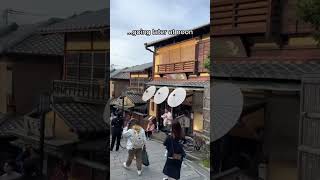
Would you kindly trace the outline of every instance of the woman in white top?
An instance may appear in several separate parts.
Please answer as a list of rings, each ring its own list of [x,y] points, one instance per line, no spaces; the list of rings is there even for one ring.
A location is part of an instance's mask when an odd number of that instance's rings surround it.
[[[170,131],[171,129],[172,120],[173,120],[172,114],[169,110],[168,112],[168,109],[165,109],[165,113],[160,117],[162,117],[164,121],[163,120],[163,124],[167,129],[168,130]]]
[[[139,176],[141,175],[142,169],[142,151],[146,144],[146,138],[144,129],[141,127],[136,119],[132,119],[130,123],[130,127],[125,127],[123,131],[123,137],[127,137],[127,143],[126,147],[128,151],[128,156],[127,161],[123,163],[124,168],[129,168],[135,156],[136,160],[137,170]]]

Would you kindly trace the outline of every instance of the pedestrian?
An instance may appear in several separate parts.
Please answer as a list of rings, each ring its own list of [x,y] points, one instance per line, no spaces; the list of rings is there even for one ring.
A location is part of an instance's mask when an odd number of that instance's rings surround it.
[[[132,119],[131,122],[131,127],[125,127],[123,132],[123,136],[127,138],[127,145],[126,147],[128,151],[128,156],[127,161],[123,163],[123,166],[127,169],[129,168],[131,164],[133,159],[136,158],[137,172],[139,176],[141,175],[142,171],[142,152],[143,148],[146,148],[146,138],[144,129],[140,126],[138,121],[136,119]]]
[[[29,149],[30,155],[26,158],[24,159],[23,166],[23,176],[30,176],[35,177],[41,174],[41,169],[40,171],[39,163],[41,162],[40,157],[36,151],[31,147]]]
[[[167,157],[165,165],[163,169],[163,173],[167,176],[167,178],[163,178],[163,180],[176,179],[176,180],[180,179],[180,174],[182,162],[184,158],[186,155],[182,145],[181,142],[183,138],[182,135],[183,137],[182,129],[180,123],[176,120],[174,120],[172,124],[172,131],[170,136],[169,134],[163,144],[166,148],[167,152]]]
[[[24,144],[24,145],[21,152],[18,155],[16,159],[17,169],[19,173],[22,173],[23,171],[23,166],[25,159],[29,158],[31,155],[31,147],[32,149],[31,145],[27,144]]]
[[[21,174],[16,171],[16,165],[15,161],[9,160],[10,161],[6,161],[4,165],[3,169],[5,173],[6,174],[3,174],[0,178],[0,180],[17,180],[21,178]]]
[[[149,141],[151,136],[155,130],[155,127],[154,118],[152,115],[148,120],[148,122],[146,130],[146,136]]]
[[[165,109],[165,113],[160,117],[163,118],[163,124],[167,131],[170,131],[171,129],[172,119],[173,121],[172,113],[167,109]]]
[[[188,111],[184,111],[183,115],[182,115],[180,119],[179,117],[179,121],[183,130],[184,135],[188,135],[190,130],[191,120],[190,116],[189,115]]]
[[[123,128],[123,120],[122,113],[123,112],[119,111],[116,116],[111,121],[112,140],[111,145],[110,151],[113,151],[114,146],[115,142],[117,143],[116,146],[116,151],[120,150],[119,149],[121,139]]]

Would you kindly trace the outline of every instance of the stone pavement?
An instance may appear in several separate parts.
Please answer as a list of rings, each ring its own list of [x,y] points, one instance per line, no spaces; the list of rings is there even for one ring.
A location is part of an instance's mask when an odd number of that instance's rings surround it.
[[[135,161],[131,164],[130,170],[128,170],[122,167],[123,162],[125,162],[127,157],[127,151],[125,148],[126,141],[122,139],[121,144],[124,148],[120,148],[119,152],[114,151],[110,152],[110,174],[111,180],[161,180],[165,177],[162,172],[165,162],[166,158],[164,155],[165,149],[163,145],[155,141],[149,140],[147,143],[147,150],[149,157],[150,165],[147,167],[143,166],[142,176],[137,176],[137,171]],[[182,165],[181,176],[181,180],[206,180],[211,178],[209,177],[205,177],[196,170],[197,168],[192,167],[188,161],[184,161]]]

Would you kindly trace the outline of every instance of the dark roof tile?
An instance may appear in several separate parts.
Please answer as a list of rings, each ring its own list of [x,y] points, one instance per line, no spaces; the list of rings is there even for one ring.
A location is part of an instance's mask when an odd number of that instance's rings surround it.
[[[96,111],[94,106],[88,104],[76,102],[61,102],[54,104],[54,109],[65,121],[73,130],[81,136],[94,136],[98,134],[106,134],[107,127],[103,120],[102,115],[101,113],[101,115]]]
[[[178,87],[195,88],[203,88],[209,85],[210,81],[208,80],[154,80],[152,81],[147,83],[147,85],[164,86]]]
[[[320,60],[296,61],[298,60],[278,60],[262,61],[242,60],[237,61],[214,61],[213,66],[213,71],[212,75],[216,78],[231,78],[229,77],[238,78],[251,78],[272,79],[295,80],[300,80],[304,74],[320,72]]]
[[[127,68],[122,71],[124,72],[138,72],[143,71],[147,69],[152,68],[153,64],[153,62],[149,63],[147,63],[143,64],[130,67]]]
[[[64,38],[62,34],[51,34],[49,35],[34,35],[26,39],[19,44],[8,50],[9,53],[34,54],[47,55],[56,55],[63,56],[64,52]]]
[[[108,9],[103,9],[101,10],[95,11],[85,12],[81,14],[67,19],[59,23],[54,24],[48,27],[47,27],[40,29],[40,32],[45,33],[67,32],[91,31],[94,30],[107,28],[110,24],[110,20],[109,15],[110,10]]]
[[[0,117],[0,136],[11,136],[11,133],[12,131],[20,129],[22,132],[24,126],[23,117],[15,115],[16,114],[5,114]]]

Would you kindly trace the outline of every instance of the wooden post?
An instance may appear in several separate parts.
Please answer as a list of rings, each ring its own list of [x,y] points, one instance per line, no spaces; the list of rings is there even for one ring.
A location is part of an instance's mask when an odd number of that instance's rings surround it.
[[[41,114],[40,123],[40,146],[39,144],[40,150],[40,167],[41,175],[43,178],[44,157],[44,146],[45,128],[45,115],[50,109],[50,95],[47,93],[45,93],[40,96],[40,98],[39,109]]]

